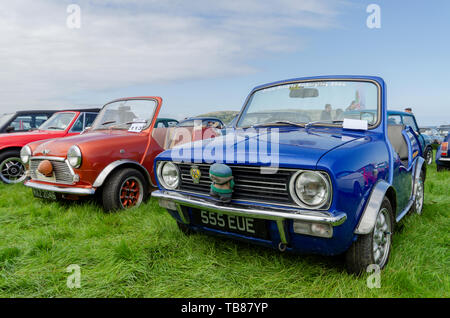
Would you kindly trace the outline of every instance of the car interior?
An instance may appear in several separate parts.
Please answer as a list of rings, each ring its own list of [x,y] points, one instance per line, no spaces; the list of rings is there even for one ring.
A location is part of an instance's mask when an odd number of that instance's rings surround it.
[[[394,149],[399,156],[402,163],[406,168],[408,165],[409,148],[407,143],[402,133],[406,127],[402,124],[392,124],[388,123],[388,137],[391,144]]]

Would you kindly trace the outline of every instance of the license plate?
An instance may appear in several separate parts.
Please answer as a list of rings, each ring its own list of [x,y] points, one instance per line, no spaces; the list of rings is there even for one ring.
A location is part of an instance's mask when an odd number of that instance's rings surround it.
[[[216,229],[227,232],[235,233],[262,239],[268,239],[268,234],[266,221],[261,219],[257,219],[240,216],[229,215],[206,211],[197,210],[193,210],[193,223],[205,226],[209,228]]]
[[[33,195],[38,198],[50,200],[56,201],[56,195],[54,192],[37,189],[33,189]]]

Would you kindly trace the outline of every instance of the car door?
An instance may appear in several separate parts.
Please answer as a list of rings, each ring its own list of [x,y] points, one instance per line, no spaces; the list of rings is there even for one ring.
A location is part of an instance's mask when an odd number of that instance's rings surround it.
[[[388,131],[390,143],[393,148],[393,159],[394,177],[393,181],[397,194],[397,216],[405,209],[410,201],[412,195],[413,175],[416,159],[421,154],[419,143],[417,137],[412,128],[408,126],[391,124],[392,125],[388,125]]]
[[[404,115],[402,119],[404,125],[407,126],[411,127],[413,131],[416,135],[420,145],[422,154],[425,150],[426,144],[424,137],[420,134],[420,132],[419,128],[415,120],[414,116],[410,115]]]

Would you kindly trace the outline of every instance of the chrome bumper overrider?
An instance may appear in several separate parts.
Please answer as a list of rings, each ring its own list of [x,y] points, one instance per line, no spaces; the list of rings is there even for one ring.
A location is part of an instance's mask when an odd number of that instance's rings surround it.
[[[162,191],[153,191],[152,196],[160,200],[165,200],[175,203],[176,209],[184,223],[189,223],[181,209],[182,206],[190,207],[213,212],[270,220],[277,221],[278,227],[283,243],[287,243],[287,241],[284,221],[289,220],[328,224],[332,226],[338,226],[345,222],[347,215],[341,212],[334,215],[327,212],[313,211],[298,209],[286,210],[288,209],[276,209],[272,208],[264,209],[259,209],[245,206],[229,205],[218,205],[213,202],[196,197],[181,194],[176,192]]]
[[[90,189],[83,188],[69,187],[63,187],[57,186],[38,183],[36,183],[32,181],[27,181],[23,184],[26,186],[34,189],[47,191],[59,193],[64,194],[81,195],[79,196],[91,195],[95,194],[95,189],[90,188]]]

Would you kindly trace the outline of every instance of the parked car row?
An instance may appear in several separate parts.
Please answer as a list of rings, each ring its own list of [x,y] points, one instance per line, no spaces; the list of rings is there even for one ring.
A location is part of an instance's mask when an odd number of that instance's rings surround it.
[[[360,273],[373,263],[382,269],[388,262],[395,225],[410,212],[421,214],[424,202],[424,183],[426,179],[426,161],[430,163],[430,146],[420,132],[412,114],[387,111],[385,84],[382,78],[365,76],[324,76],[288,80],[259,86],[251,91],[241,111],[228,128],[217,118],[189,118],[178,123],[174,120],[158,117],[162,104],[161,97],[142,97],[118,99],[106,104],[91,123],[86,121],[91,112],[59,112],[36,131],[26,134],[29,140],[17,142],[13,159],[3,164],[5,178],[11,182],[24,181],[36,197],[54,200],[74,200],[97,195],[106,211],[139,207],[151,193],[175,220],[183,233],[200,232],[232,238],[291,252],[330,255],[346,254],[348,271]],[[448,147],[444,142],[439,152],[440,158],[446,158]],[[26,145],[20,149],[20,162],[16,154],[21,142]]]

